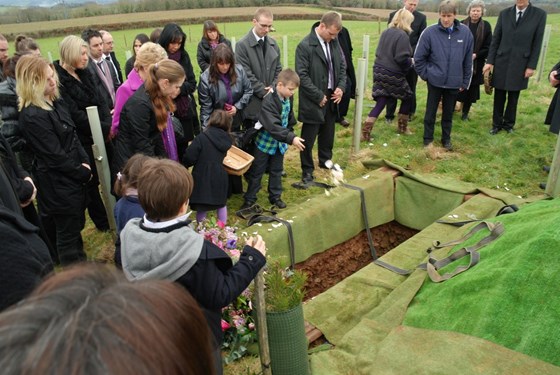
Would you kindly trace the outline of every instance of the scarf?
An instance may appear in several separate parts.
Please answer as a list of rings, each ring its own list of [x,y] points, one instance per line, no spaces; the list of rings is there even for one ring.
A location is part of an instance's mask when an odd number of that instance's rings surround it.
[[[175,99],[176,109],[176,113],[177,117],[182,118],[188,118],[190,102],[189,104],[189,96],[180,94]],[[168,58],[177,62],[180,63],[181,57],[181,50],[171,54],[168,54]]]
[[[478,25],[475,36],[474,34],[475,41],[473,49],[473,53],[479,54],[478,53],[479,51],[482,46],[483,42],[485,27],[485,26],[483,21],[481,17],[478,22]],[[466,25],[468,28],[471,23],[471,21],[470,17],[467,17],[466,19],[461,22]]]
[[[165,150],[169,159],[179,162],[179,158],[178,160],[177,146],[170,112],[168,113],[167,124],[166,128],[162,132],[162,138]]]
[[[220,80],[224,83],[226,91],[227,99],[226,103],[230,104],[231,106],[233,103],[232,93],[231,86],[231,81],[230,77],[226,74],[220,74]]]

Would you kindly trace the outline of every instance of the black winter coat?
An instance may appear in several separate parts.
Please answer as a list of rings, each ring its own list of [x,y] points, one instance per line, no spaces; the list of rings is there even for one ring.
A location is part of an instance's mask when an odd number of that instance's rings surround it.
[[[110,111],[110,105],[104,95],[105,91],[100,91],[100,86],[96,85],[95,80],[90,70],[86,69],[77,69],[76,72],[80,80],[78,80],[67,72],[58,62],[54,63],[60,82],[60,92],[70,110],[71,116],[73,121],[76,126],[78,137],[84,147],[89,147],[93,144],[93,140],[88,118],[86,108],[90,106],[97,106],[104,138],[107,138],[110,130],[112,119]]]
[[[3,168],[10,181],[20,203],[28,201],[31,197],[33,193],[33,185],[28,181],[23,180],[30,175],[27,172],[17,164],[16,158],[8,142],[2,134],[0,134],[0,157]]]
[[[226,205],[228,189],[228,175],[223,166],[223,161],[232,144],[231,136],[224,130],[214,127],[208,127],[203,133],[196,137],[186,151],[183,160],[184,165],[188,167],[194,166],[192,173],[194,181],[194,188],[190,198],[190,207],[197,211],[197,205],[212,206],[218,208]]]
[[[202,74],[209,66],[213,50],[210,45],[207,38],[203,37],[199,43],[197,49],[197,62],[199,66]],[[227,39],[221,34],[219,36],[219,44],[224,43],[231,48],[231,42]]]
[[[114,142],[114,151],[112,163],[112,172],[116,173],[122,169],[129,158],[135,154],[139,153],[150,156],[159,156],[166,157],[167,155],[164,148],[161,133],[157,127],[157,123],[152,102],[143,84],[138,89],[128,100],[123,107],[120,117],[119,133]]]
[[[47,247],[39,236],[39,229],[28,222],[21,216],[8,209],[0,202],[0,243],[5,244],[0,249],[0,311],[20,301],[31,293],[41,282],[44,276],[53,271],[53,266]]]
[[[300,79],[298,121],[305,123],[324,123],[327,106],[320,107],[320,103],[328,92],[328,66],[324,51],[314,29],[298,44],[296,51],[296,58],[295,67]],[[346,65],[337,39],[335,38],[330,42],[332,63],[334,71],[334,89],[339,88],[343,91],[346,91]]]
[[[509,7],[501,11],[498,17],[486,63],[494,65],[492,80],[492,85],[497,89],[509,91],[519,91],[528,88],[528,78],[523,77],[527,68],[536,69],[546,24],[546,11],[529,4],[525,11],[518,25],[516,25],[516,6]]]
[[[11,77],[7,77],[4,81],[0,82],[0,110],[3,124],[1,130],[2,133],[12,148],[12,151],[17,152],[22,150],[25,145],[25,141],[21,132],[18,121],[19,114],[18,109],[16,87],[16,83],[15,79]]]
[[[32,172],[38,191],[37,195],[39,210],[47,214],[57,214],[74,213],[78,210],[83,210],[86,196],[85,184],[90,180],[91,171],[81,163],[92,165],[76,134],[76,129],[69,112],[61,98],[53,103],[52,110],[47,110],[34,106],[25,107],[20,114],[20,125],[25,138],[35,155]]]

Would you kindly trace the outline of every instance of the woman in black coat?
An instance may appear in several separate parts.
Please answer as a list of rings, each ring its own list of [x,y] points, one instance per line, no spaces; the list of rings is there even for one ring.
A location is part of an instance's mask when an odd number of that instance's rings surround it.
[[[92,106],[97,106],[104,138],[107,138],[111,125],[112,118],[109,105],[99,87],[95,85],[91,71],[86,68],[89,62],[88,51],[88,44],[82,39],[74,35],[70,35],[63,39],[60,45],[60,62],[54,63],[60,82],[60,94],[69,108],[72,119],[76,127],[78,137],[91,162],[92,172],[92,178],[87,185],[88,201],[88,213],[98,230],[106,232],[110,229],[106,212],[99,190],[99,180],[92,149],[93,139],[86,108]],[[110,148],[108,144],[106,146],[109,157],[111,156]]]
[[[9,58],[3,65],[3,72],[5,80],[0,83],[0,108],[2,120],[1,131],[9,144],[12,151],[18,156],[18,162],[25,171],[30,172],[33,159],[33,155],[27,146],[20,129],[18,120],[19,116],[16,91],[15,68],[20,57],[29,53],[16,54]]]
[[[130,157],[137,153],[152,156],[166,157],[176,161],[180,161],[171,118],[171,114],[175,109],[173,100],[179,93],[185,79],[183,68],[177,63],[169,59],[165,59],[148,67],[146,80],[126,102],[120,114],[119,135],[115,138],[114,155],[112,163],[112,172],[115,174],[122,169]]]
[[[218,44],[225,44],[231,48],[231,42],[227,39],[220,33],[218,28],[215,22],[211,20],[206,20],[203,25],[203,35],[198,45],[197,50],[197,61],[201,71],[201,75],[210,65],[211,57],[214,49],[216,48]]]
[[[38,190],[37,200],[41,219],[57,251],[61,264],[65,265],[86,259],[81,234],[85,221],[86,184],[91,178],[90,161],[76,135],[76,129],[69,112],[60,96],[54,67],[42,58],[33,56],[23,56],[19,61],[16,68],[17,92],[20,99],[20,126],[25,138],[35,155],[33,174]]]
[[[175,115],[180,121],[183,127],[183,139],[177,139],[179,156],[181,158],[189,142],[194,139],[194,136],[200,133],[200,126],[193,94],[197,87],[197,83],[192,64],[189,55],[185,49],[186,34],[182,30],[177,24],[171,23],[165,26],[159,38],[158,43],[168,52],[168,58],[177,62],[183,67],[186,77],[179,94],[175,99],[176,110]]]
[[[468,115],[471,107],[480,97],[480,85],[484,83],[484,79],[482,71],[487,58],[492,38],[492,34],[491,25],[486,21],[482,19],[485,11],[485,6],[483,0],[473,0],[467,8],[467,14],[470,16],[461,22],[469,28],[474,38],[473,57],[473,73],[469,89],[459,93],[456,101],[463,102],[462,113],[462,120],[468,120]]]

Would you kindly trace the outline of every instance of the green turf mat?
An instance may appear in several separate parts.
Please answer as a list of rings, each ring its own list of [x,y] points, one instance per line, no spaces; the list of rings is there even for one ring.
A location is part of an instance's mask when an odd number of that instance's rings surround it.
[[[278,216],[291,222],[294,236],[296,262],[302,262],[314,254],[324,251],[357,235],[365,228],[362,216],[360,195],[358,191],[343,187],[337,187],[325,193],[318,195],[300,204],[295,204],[284,210],[279,211]],[[369,226],[374,227],[394,220],[393,201],[394,188],[392,175],[388,173],[379,171],[372,171],[367,178],[360,178],[347,182],[363,189],[367,208]],[[281,257],[282,262],[289,262],[289,250],[287,229],[281,224],[273,223],[271,224],[257,224],[246,229],[249,234],[258,233],[262,235],[266,242],[269,256],[276,258]]]
[[[560,283],[560,199],[531,203],[515,214],[503,215],[494,219],[503,222],[506,231],[498,240],[481,249],[480,263],[466,272],[440,284],[426,282],[411,304],[404,320],[404,325],[436,330],[455,331],[488,340],[514,350],[556,365],[560,365],[560,300],[557,296]],[[474,235],[466,244],[472,244],[487,233]],[[451,264],[448,268],[453,268],[465,260]]]

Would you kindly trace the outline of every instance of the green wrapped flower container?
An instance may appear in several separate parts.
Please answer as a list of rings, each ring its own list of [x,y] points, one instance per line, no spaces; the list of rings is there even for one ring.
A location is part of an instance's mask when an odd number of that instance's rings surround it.
[[[308,342],[305,334],[304,317],[302,303],[295,307],[286,311],[278,312],[267,312],[266,316],[268,332],[269,348],[271,360],[272,375],[306,375],[310,374],[307,350],[308,350]]]

